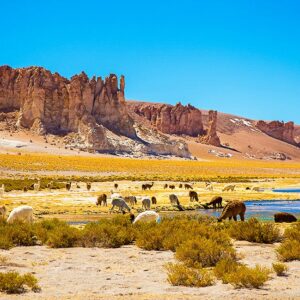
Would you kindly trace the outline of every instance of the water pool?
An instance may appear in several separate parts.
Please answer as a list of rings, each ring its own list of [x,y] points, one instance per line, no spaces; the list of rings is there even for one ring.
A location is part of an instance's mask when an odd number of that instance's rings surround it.
[[[249,219],[250,217],[254,217],[260,220],[267,221],[274,220],[273,215],[277,212],[286,212],[291,213],[300,219],[300,200],[295,200],[291,201],[287,200],[263,200],[261,201],[245,201],[246,207],[247,207],[246,214],[246,219]],[[208,209],[206,210],[199,210],[200,213],[212,216],[219,217],[221,213],[222,209]]]

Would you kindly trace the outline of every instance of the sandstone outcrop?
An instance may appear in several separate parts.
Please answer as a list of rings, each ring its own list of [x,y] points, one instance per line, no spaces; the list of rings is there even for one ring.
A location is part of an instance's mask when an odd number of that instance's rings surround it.
[[[279,140],[295,145],[297,145],[297,144],[294,138],[294,124],[293,122],[289,122],[285,123],[285,122],[276,121],[266,122],[261,120],[256,123],[256,127],[263,132],[268,135]]]
[[[167,134],[186,135],[193,136],[197,136],[203,134],[202,114],[200,110],[190,105],[185,106],[179,103],[174,106],[170,105],[159,105],[151,104],[147,103],[134,108],[134,112],[139,115],[144,117],[151,122],[152,125],[160,131]]]
[[[137,152],[142,154],[165,155],[172,155],[190,157],[187,147],[184,143],[171,141],[156,134],[155,141],[144,140],[137,134],[134,121],[128,112],[125,100],[125,77],[121,76],[119,85],[117,75],[111,74],[103,80],[100,76],[89,79],[84,72],[74,76],[69,80],[56,73],[52,73],[41,67],[33,67],[14,69],[8,66],[1,66],[0,71],[0,112],[19,111],[16,123],[17,128],[26,128],[39,135],[63,133],[70,136],[66,139],[71,147],[85,149],[89,151],[131,153]]]
[[[209,119],[208,122],[208,128],[205,135],[200,137],[200,142],[206,144],[216,146],[218,147],[221,146],[221,143],[219,138],[217,134],[217,111],[210,110],[208,114]]]

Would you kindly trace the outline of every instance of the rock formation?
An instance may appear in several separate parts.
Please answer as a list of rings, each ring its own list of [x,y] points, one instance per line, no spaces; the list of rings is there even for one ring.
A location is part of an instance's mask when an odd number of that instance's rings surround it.
[[[256,127],[263,132],[272,137],[283,141],[294,145],[298,145],[297,144],[294,138],[294,123],[292,122],[286,122],[288,123],[277,121],[273,121],[268,123],[264,121],[261,120],[256,123]]]
[[[133,121],[128,114],[124,99],[124,77],[121,78],[121,84],[119,90],[117,76],[112,74],[103,81],[101,77],[89,79],[85,73],[73,76],[70,81],[56,73],[52,74],[51,72],[40,67],[34,67],[18,69],[13,69],[7,65],[0,68],[0,109],[5,110],[20,109],[20,114],[18,124],[23,127],[28,128],[34,127],[36,131],[43,133],[46,131],[77,131],[81,122],[87,122],[91,124],[87,119],[94,119],[99,124],[104,126],[117,133],[133,138],[135,137],[135,131],[133,125]]]
[[[175,106],[169,105],[159,105],[151,104],[147,103],[140,106],[135,106],[134,111],[137,114],[144,117],[151,122],[152,125],[160,131],[167,134],[171,134],[195,136],[201,135],[204,131],[202,121],[202,115],[200,110],[190,105],[184,106],[180,103],[176,104]]]
[[[125,78],[121,75],[119,87],[117,75],[112,74],[103,81],[101,77],[89,79],[84,72],[74,76],[69,80],[61,76],[57,73],[53,73],[41,67],[33,67],[14,69],[8,66],[1,66],[0,71],[0,112],[18,111],[18,117],[16,124],[18,128],[26,128],[37,134],[43,135],[47,133],[55,134],[60,133],[70,134],[68,140],[72,147],[104,152],[117,152],[170,155],[189,157],[187,146],[183,143],[164,139],[158,134],[154,138],[142,140],[136,131],[134,121],[128,112],[125,100]]]
[[[219,147],[221,144],[220,140],[217,134],[217,111],[210,110],[209,113],[208,118],[209,116],[208,124],[208,128],[205,135],[200,137],[200,142],[202,143],[211,145]]]

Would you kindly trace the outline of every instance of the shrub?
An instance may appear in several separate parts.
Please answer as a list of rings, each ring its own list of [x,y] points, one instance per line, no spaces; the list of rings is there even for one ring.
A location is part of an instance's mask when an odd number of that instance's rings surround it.
[[[298,221],[297,223],[292,225],[291,227],[286,229],[284,235],[284,240],[282,244],[276,249],[279,259],[285,261],[300,260],[300,224]]]
[[[55,219],[46,219],[41,221],[34,224],[34,230],[38,239],[43,243],[45,243],[48,241],[50,233],[54,230],[59,230],[64,231],[66,227],[70,227],[66,222],[58,220],[59,219],[53,218]]]
[[[273,263],[272,265],[275,272],[276,272],[277,276],[282,276],[287,272],[288,268],[285,264],[281,263]]]
[[[36,238],[32,225],[27,223],[17,222],[12,223],[14,224],[9,224],[5,222],[1,222],[0,225],[0,248],[3,249],[8,249],[14,246],[31,246],[36,244]]]
[[[38,292],[40,289],[37,283],[39,282],[37,280],[32,274],[28,273],[21,275],[16,272],[8,272],[6,273],[0,273],[0,290],[1,292],[5,292],[9,294],[13,294],[13,293],[17,294],[24,293],[26,290],[25,286],[26,286],[35,292]]]
[[[176,258],[181,261],[185,263],[187,266],[196,267],[198,266],[207,267],[215,266],[218,261],[225,258],[229,258],[234,259],[236,254],[232,246],[224,244],[220,244],[212,239],[208,239],[200,237],[188,240],[180,245],[176,250]]]
[[[215,281],[211,272],[207,270],[200,268],[195,269],[193,268],[189,268],[183,264],[177,264],[169,263],[165,265],[165,267],[168,273],[168,280],[172,285],[177,286],[201,287],[214,285]]]
[[[96,223],[90,223],[86,225],[82,232],[82,245],[86,247],[96,247],[115,248],[119,247],[123,245],[127,245],[132,243],[135,237],[133,228],[128,217],[117,217],[110,220],[102,220]]]
[[[48,236],[47,243],[50,247],[55,248],[67,248],[69,247],[80,246],[81,232],[79,229],[68,226],[63,226],[61,227],[57,227],[50,231],[50,232]]]
[[[278,256],[280,260],[285,261],[300,260],[300,242],[297,240],[293,240],[287,239],[276,249]]]
[[[248,267],[244,265],[242,265],[237,267],[235,271],[223,274],[223,282],[229,283],[233,285],[234,287],[239,288],[243,287],[248,288],[259,288],[264,285],[264,284],[269,278],[270,270],[267,268],[257,265],[253,268]]]
[[[231,237],[237,240],[245,240],[250,242],[263,243],[268,243],[266,244],[277,242],[281,240],[281,236],[278,228],[272,223],[263,223],[254,218],[250,218],[247,222],[234,222],[229,225],[228,231]]]
[[[231,258],[224,258],[217,262],[216,267],[215,265],[214,272],[215,274],[218,279],[222,279],[223,283],[227,283],[229,282],[225,282],[225,275],[236,271],[240,264]]]

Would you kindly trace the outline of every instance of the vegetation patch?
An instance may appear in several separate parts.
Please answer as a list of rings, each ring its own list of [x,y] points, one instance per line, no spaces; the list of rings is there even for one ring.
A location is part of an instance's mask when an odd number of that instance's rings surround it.
[[[278,263],[273,263],[272,266],[274,271],[276,272],[277,276],[284,276],[286,273],[288,269],[287,265],[283,263],[277,262]]]
[[[190,268],[183,264],[177,263],[170,263],[165,265],[166,271],[167,269],[168,281],[169,283],[175,286],[201,287],[210,286],[214,285],[215,279],[211,271],[201,268]]]
[[[8,272],[4,273],[0,272],[0,291],[9,294],[20,294],[26,292],[26,288],[30,289],[35,292],[36,292],[40,291],[40,287],[38,285],[38,280],[32,274],[28,273],[21,275],[17,272]]]
[[[272,223],[263,223],[254,218],[250,218],[247,222],[232,222],[228,228],[228,232],[233,239],[240,240],[245,240],[250,242],[263,243],[268,244],[278,242],[282,239],[279,229]]]

